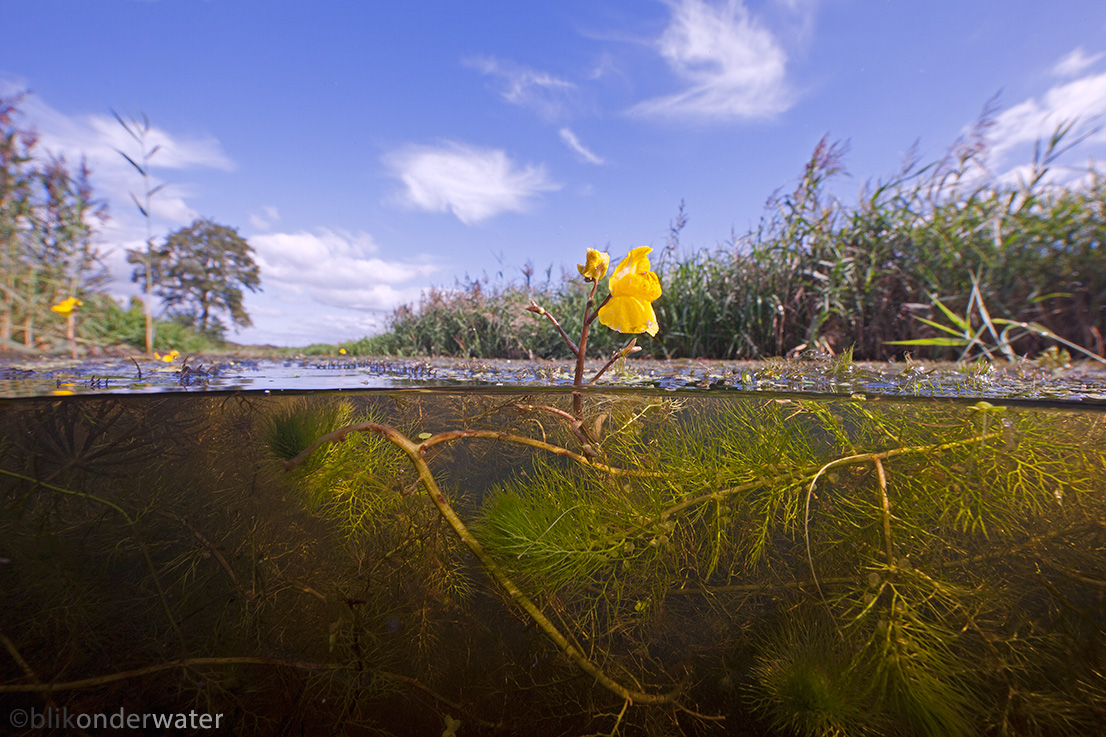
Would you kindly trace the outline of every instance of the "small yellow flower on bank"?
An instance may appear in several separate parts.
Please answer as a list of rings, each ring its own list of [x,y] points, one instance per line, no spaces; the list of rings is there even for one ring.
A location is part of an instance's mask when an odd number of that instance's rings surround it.
[[[167,363],[171,362],[175,360],[180,356],[179,351],[173,349],[168,353],[163,355],[156,351],[154,353],[155,359],[160,360]]]
[[[653,249],[643,246],[632,250],[620,264],[610,278],[609,283],[611,298],[599,311],[598,320],[606,326],[621,333],[647,333],[654,337],[659,328],[654,310],[651,303],[661,296],[662,290],[658,276],[651,269],[648,255]]]
[[[69,315],[78,307],[83,303],[73,296],[62,301],[55,305],[51,306],[51,310],[62,315]]]
[[[586,264],[578,264],[578,269],[581,274],[586,280],[597,281],[603,278],[608,270],[610,259],[609,253],[601,252],[591,248],[587,248]]]

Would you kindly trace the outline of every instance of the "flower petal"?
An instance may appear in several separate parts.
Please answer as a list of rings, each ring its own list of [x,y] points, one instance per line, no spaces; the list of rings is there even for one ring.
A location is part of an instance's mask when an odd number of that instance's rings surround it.
[[[650,302],[632,297],[624,296],[614,296],[599,310],[598,319],[603,325],[622,333],[647,333],[655,337],[658,330],[658,325],[655,313]]]
[[[74,309],[82,304],[80,300],[74,297],[70,297],[53,306],[50,309],[58,314],[67,315],[74,311]]]
[[[633,273],[624,278],[620,283],[617,292],[611,292],[618,296],[629,297],[651,302],[659,298],[662,293],[659,277],[651,270],[644,273]]]
[[[646,245],[632,249],[629,253],[619,264],[616,270],[609,280],[610,289],[612,294],[618,294],[622,282],[630,275],[647,273],[652,269],[647,255],[654,249]]]

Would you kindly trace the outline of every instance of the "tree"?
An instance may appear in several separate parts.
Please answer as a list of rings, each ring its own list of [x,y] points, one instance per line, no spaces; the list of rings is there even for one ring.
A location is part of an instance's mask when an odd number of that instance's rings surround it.
[[[252,256],[253,250],[235,229],[204,219],[196,219],[191,225],[174,232],[144,259],[140,254],[128,253],[128,262],[137,265],[132,275],[133,282],[146,283],[147,276],[156,287],[156,294],[164,299],[168,313],[202,333],[222,338],[226,328],[217,313],[228,313],[232,324],[246,328],[253,324],[243,305],[243,288],[255,292],[260,290],[260,271]]]
[[[107,277],[96,242],[96,228],[107,219],[106,205],[94,198],[88,169],[83,159],[75,174],[63,157],[46,154],[45,159],[36,152],[37,138],[33,131],[21,126],[19,106],[26,96],[22,93],[0,98],[0,278],[0,351],[17,347],[13,339],[21,330],[24,346],[32,348],[51,332],[50,325],[56,323],[56,316],[51,314],[50,305],[72,298],[77,299],[101,288]]]
[[[25,310],[23,291],[27,269],[22,234],[27,216],[30,212],[30,202],[34,176],[28,165],[33,165],[32,150],[38,140],[34,133],[17,125],[18,107],[26,95],[21,93],[11,97],[0,97],[0,271],[3,275],[0,291],[3,297],[0,306],[0,349],[6,350],[20,312]]]

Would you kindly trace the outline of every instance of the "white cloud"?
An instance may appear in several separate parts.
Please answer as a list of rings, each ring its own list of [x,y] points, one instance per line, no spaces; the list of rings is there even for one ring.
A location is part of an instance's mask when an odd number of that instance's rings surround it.
[[[526,166],[519,169],[502,150],[481,148],[448,142],[440,146],[410,146],[387,156],[385,161],[405,186],[401,199],[409,206],[432,212],[451,212],[467,226],[509,211],[524,212],[539,193],[560,189],[560,185],[549,180],[543,166]]]
[[[786,78],[787,56],[777,38],[751,15],[740,0],[730,0],[722,5],[713,5],[703,0],[679,0],[671,3],[672,15],[670,23],[656,43],[656,48],[672,70],[687,85],[680,92],[643,101],[630,109],[632,114],[654,117],[703,119],[722,121],[771,117],[788,109],[794,98]]]
[[[226,155],[217,139],[211,136],[191,137],[171,134],[152,124],[145,136],[147,147],[159,146],[159,150],[151,160],[151,165],[158,168],[182,170],[197,168],[208,168],[229,171],[234,170],[234,164]],[[75,145],[91,155],[92,151],[99,157],[108,158],[112,156],[119,157],[118,151],[124,151],[134,158],[142,154],[137,142],[112,115],[91,114],[76,119],[81,128],[75,131]],[[129,124],[142,123],[125,114],[121,114],[122,119]]]
[[[546,119],[554,118],[560,115],[568,101],[568,97],[576,86],[572,83],[547,73],[490,57],[473,57],[464,60],[465,64],[500,80],[499,94],[509,103],[533,110]]]
[[[321,310],[307,299],[273,289],[270,293],[261,295],[247,294],[246,307],[254,322],[254,326],[236,331],[234,341],[250,344],[286,346],[304,346],[315,343],[337,343],[356,339],[381,332],[387,328],[387,315],[377,312],[362,312],[336,309],[330,310]],[[270,303],[276,303],[278,307],[266,307]]]
[[[74,166],[84,157],[93,173],[94,194],[109,203],[113,218],[105,232],[117,241],[141,232],[139,239],[145,238],[145,227],[131,199],[132,192],[142,200],[143,182],[137,171],[119,154],[120,149],[141,165],[142,152],[138,144],[110,114],[66,114],[54,108],[37,95],[29,94],[20,105],[25,124],[35,129],[39,136],[38,152],[63,157]],[[147,148],[160,147],[149,161],[150,188],[166,183],[157,173],[169,170],[217,169],[228,171],[235,167],[218,140],[210,136],[190,136],[175,134],[151,124],[146,138]],[[191,194],[186,185],[171,182],[151,199],[150,210],[158,228],[183,226],[198,216],[186,200]],[[8,96],[26,89],[28,85],[19,79],[0,78],[0,95]]]
[[[584,161],[592,164],[601,165],[605,163],[604,159],[600,157],[585,147],[579,140],[573,131],[566,127],[560,129],[559,134],[563,142],[572,150]]]
[[[273,224],[281,219],[278,211],[275,206],[268,205],[262,207],[262,214],[252,213],[249,216],[249,222],[255,229],[266,231],[270,230]]]
[[[381,250],[370,235],[363,233],[353,234],[321,228],[317,232],[269,233],[251,236],[249,240],[266,284],[308,296],[313,302],[356,310],[390,310],[402,303],[417,300],[422,286],[400,286],[405,282],[434,273],[438,268],[431,264],[417,264],[383,259],[375,255]]]
[[[1054,66],[1052,71],[1056,76],[1067,77],[1072,77],[1081,73],[1102,59],[1106,54],[1102,52],[1088,56],[1082,47],[1078,47],[1064,57]]]
[[[1106,72],[1087,76],[1054,86],[1045,92],[1040,99],[1030,98],[1007,109],[995,117],[995,124],[989,133],[992,155],[999,160],[1008,155],[1016,148],[1033,144],[1039,140],[1049,138],[1059,125],[1074,122],[1078,128],[1106,116]],[[1087,140],[1091,143],[1106,142],[1106,133],[1100,130]]]

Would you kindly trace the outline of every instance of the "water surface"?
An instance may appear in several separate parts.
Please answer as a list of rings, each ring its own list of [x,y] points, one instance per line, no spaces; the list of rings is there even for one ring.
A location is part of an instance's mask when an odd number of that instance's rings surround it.
[[[60,359],[0,362],[0,397],[87,394],[116,394],[247,390],[268,391],[355,390],[401,388],[513,387],[517,388],[564,387],[573,384],[573,366],[565,361],[521,360],[317,358],[249,359],[192,356],[170,362],[119,358],[80,362]],[[626,360],[602,377],[600,386],[671,389],[703,389],[820,394],[866,394],[890,396],[1013,398],[1049,401],[1106,402],[1106,371],[1096,364],[1051,364],[1044,361],[996,364],[983,361],[959,364],[907,362],[855,363],[845,356],[813,358],[773,359],[765,361]],[[590,375],[601,363],[589,362]]]

